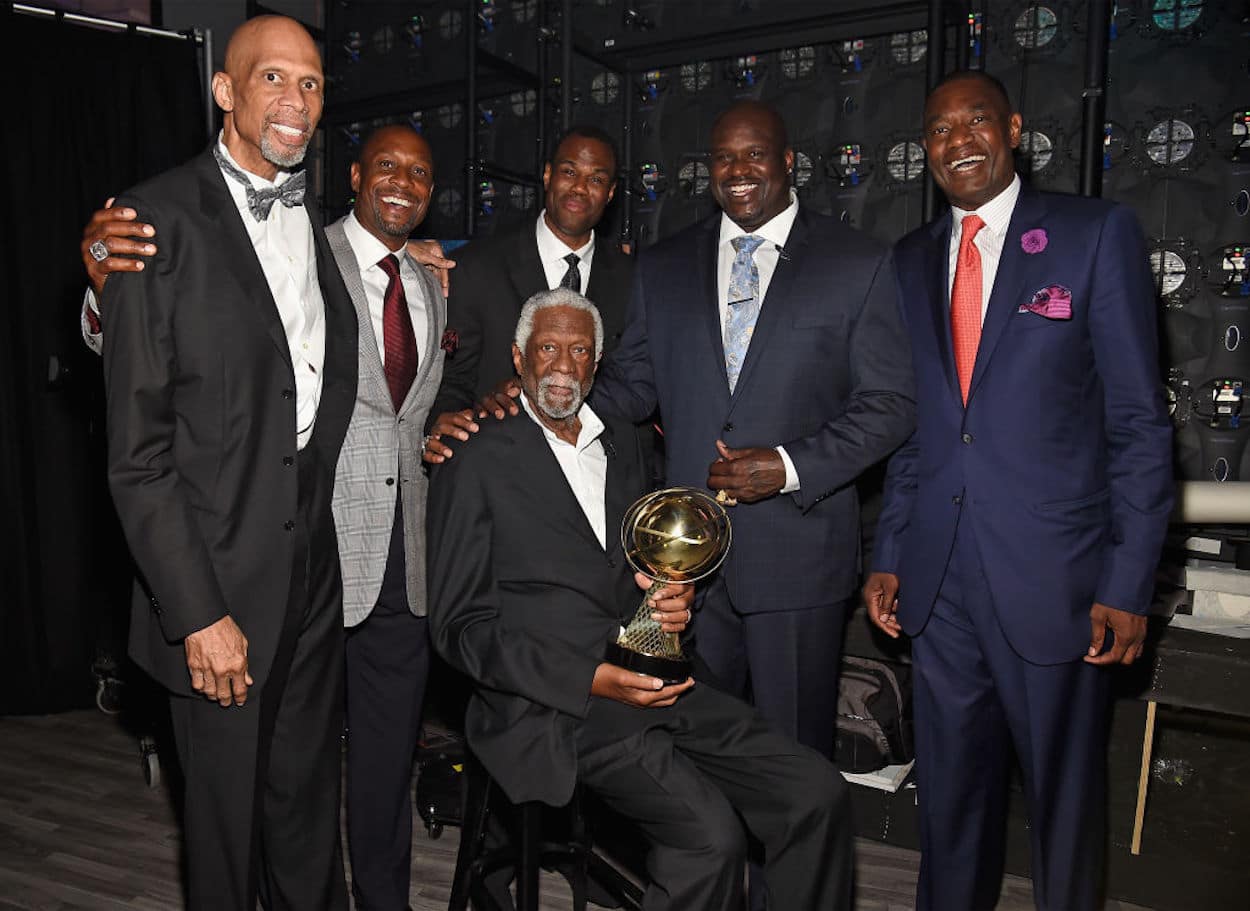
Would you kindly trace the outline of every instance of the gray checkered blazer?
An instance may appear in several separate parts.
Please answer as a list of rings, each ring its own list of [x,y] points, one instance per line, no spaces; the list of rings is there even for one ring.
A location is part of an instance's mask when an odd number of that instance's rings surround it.
[[[446,304],[436,280],[404,253],[421,280],[429,317],[425,340],[418,340],[418,374],[397,416],[394,412],[358,266],[340,221],[327,228],[326,236],[357,312],[359,328],[359,376],[356,402],[337,465],[332,505],[338,538],[343,584],[345,626],[351,627],[365,620],[376,603],[382,582],[395,509],[395,482],[402,490],[408,597],[412,612],[420,617],[426,614],[425,527],[428,482],[421,464],[421,442],[427,417],[441,381],[444,356],[440,346],[446,323]]]

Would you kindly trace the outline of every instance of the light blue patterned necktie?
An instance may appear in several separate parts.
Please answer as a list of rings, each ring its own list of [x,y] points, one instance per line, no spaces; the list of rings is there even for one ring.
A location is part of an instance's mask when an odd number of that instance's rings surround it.
[[[732,265],[728,293],[728,313],[724,333],[724,347],[729,388],[730,392],[734,391],[751,339],[761,307],[759,288],[759,272],[753,257],[755,250],[764,242],[764,238],[753,235],[743,235],[730,240],[736,252]]]

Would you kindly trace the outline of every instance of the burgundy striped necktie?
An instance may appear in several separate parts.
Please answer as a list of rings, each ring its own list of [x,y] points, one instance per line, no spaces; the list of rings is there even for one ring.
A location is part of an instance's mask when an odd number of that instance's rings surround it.
[[[416,376],[418,356],[412,321],[399,271],[398,259],[389,253],[377,264],[388,276],[389,281],[385,291],[383,313],[384,369],[394,408],[397,414]]]

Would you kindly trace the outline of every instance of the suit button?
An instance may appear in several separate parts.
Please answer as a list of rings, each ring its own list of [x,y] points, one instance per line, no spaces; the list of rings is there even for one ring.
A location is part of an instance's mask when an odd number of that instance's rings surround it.
[[[722,431],[727,433],[734,431],[734,424],[731,422],[727,422],[722,426]]]
[[[291,467],[294,463],[294,458],[290,456],[285,456],[282,460],[282,464],[287,467]]]
[[[961,439],[964,444],[971,444],[973,441],[973,436],[969,433],[964,433],[961,435]]]
[[[388,486],[392,486],[395,484],[395,480],[392,476],[385,479],[385,484]]]
[[[288,520],[283,524],[283,528],[288,531],[294,530],[295,526],[295,522],[292,520]]]
[[[615,568],[617,564],[614,559],[609,558],[607,562],[610,568]]]
[[[958,495],[954,495],[951,500],[953,505],[961,505],[962,501],[962,496]]]
[[[293,390],[289,389],[285,389],[280,393],[283,399],[289,399],[293,398],[294,394]]]

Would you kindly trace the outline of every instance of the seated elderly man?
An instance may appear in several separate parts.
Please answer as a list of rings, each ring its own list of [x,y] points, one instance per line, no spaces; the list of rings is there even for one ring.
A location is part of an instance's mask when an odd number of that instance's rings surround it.
[[[738,909],[742,899],[747,830],[764,845],[772,910],[850,908],[852,833],[847,786],[827,760],[773,728],[748,705],[692,678],[673,685],[604,662],[604,648],[635,611],[647,578],[629,571],[617,534],[624,512],[646,489],[646,475],[632,425],[605,423],[585,404],[603,343],[602,321],[594,305],[570,289],[554,289],[529,298],[518,321],[512,358],[521,380],[523,409],[517,416],[485,424],[434,474],[429,505],[430,625],[436,650],[478,684],[466,717],[466,737],[479,758],[511,800],[565,804],[579,781],[640,827],[649,840],[647,911]],[[655,594],[656,617],[668,631],[681,631],[690,618],[691,588],[671,585]]]

